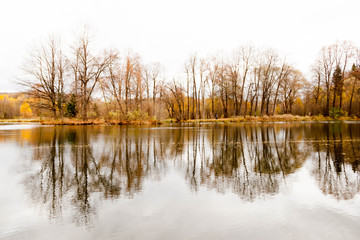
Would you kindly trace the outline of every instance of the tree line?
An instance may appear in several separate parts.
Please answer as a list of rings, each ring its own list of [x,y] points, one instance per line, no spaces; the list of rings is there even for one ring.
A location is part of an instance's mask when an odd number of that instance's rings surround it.
[[[32,107],[38,109],[39,114],[56,118],[77,117],[85,120],[89,118],[105,118],[121,120],[170,118],[180,120],[206,118],[224,118],[242,116],[258,116],[282,114],[339,116],[344,114],[360,116],[360,103],[359,68],[360,50],[349,42],[338,43],[322,48],[312,68],[313,79],[307,80],[304,75],[274,49],[260,49],[249,44],[241,46],[230,53],[217,53],[207,57],[201,57],[192,53],[185,62],[182,76],[167,78],[160,63],[145,64],[139,54],[129,51],[122,53],[116,49],[108,49],[96,52],[88,34],[85,30],[76,40],[66,55],[58,38],[52,36],[42,45],[33,51],[23,69],[27,75],[19,82],[28,88]]]
[[[350,42],[345,41],[341,43],[336,43],[322,48],[316,60],[312,66],[313,78],[311,86],[307,93],[306,100],[312,112],[315,114],[321,113],[327,116],[339,114],[342,115],[346,114],[360,116],[360,87],[359,89],[360,52],[359,48],[355,46]]]
[[[33,113],[31,108],[28,102],[28,100],[24,94],[14,93],[7,94],[3,93],[5,94],[0,94],[0,119],[9,119],[21,117],[26,118],[31,118]]]

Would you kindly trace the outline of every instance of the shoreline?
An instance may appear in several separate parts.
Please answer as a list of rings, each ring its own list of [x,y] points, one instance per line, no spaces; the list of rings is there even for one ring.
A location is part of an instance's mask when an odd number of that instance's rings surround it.
[[[257,117],[253,116],[239,117],[228,118],[210,119],[192,119],[179,121],[182,123],[218,123],[216,122],[225,123],[256,123],[279,122],[306,122],[311,121],[315,122],[326,121],[360,121],[360,118],[354,117],[344,117],[336,118],[317,116],[305,116],[285,115],[274,115],[276,116],[271,116]]]
[[[96,119],[85,120],[77,119],[70,119],[66,118],[62,119],[0,119],[0,123],[39,123],[43,125],[159,125],[169,123],[256,123],[279,122],[303,122],[312,121],[316,122],[323,121],[360,121],[360,118],[354,117],[345,117],[335,118],[319,116],[306,116],[284,115],[277,115],[273,116],[269,116],[257,117],[253,116],[239,117],[226,118],[212,119],[194,119],[182,120],[178,121],[174,119],[158,120],[118,120]]]

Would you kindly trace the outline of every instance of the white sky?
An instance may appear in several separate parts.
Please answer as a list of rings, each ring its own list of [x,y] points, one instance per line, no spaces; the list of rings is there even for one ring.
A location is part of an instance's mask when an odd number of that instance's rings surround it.
[[[220,50],[230,51],[245,43],[251,42],[256,46],[272,47],[276,49],[298,68],[308,77],[310,66],[314,61],[319,50],[325,45],[331,44],[338,40],[350,40],[360,47],[359,14],[360,2],[355,0],[318,1],[314,0],[250,0],[246,1],[224,0],[173,0],[129,0],[125,1],[105,0],[64,0],[60,1],[42,0],[0,0],[0,92],[20,90],[14,81],[20,74],[20,67],[32,46],[38,41],[46,39],[52,33],[61,35],[63,43],[72,42],[75,38],[75,34],[84,25],[90,25],[95,35],[96,47],[115,47],[121,50],[132,49],[140,54],[145,63],[160,62],[165,68],[168,78],[183,72],[183,66],[190,53],[196,52],[201,56],[206,56]]]

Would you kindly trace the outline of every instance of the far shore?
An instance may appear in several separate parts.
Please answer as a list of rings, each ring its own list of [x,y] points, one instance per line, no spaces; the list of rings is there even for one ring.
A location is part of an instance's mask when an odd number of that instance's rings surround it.
[[[208,119],[194,119],[184,120],[180,122],[187,123],[203,123],[210,122],[237,123],[241,123],[264,122],[295,122],[318,121],[360,121],[360,118],[354,117],[343,117],[335,118],[320,116],[301,116],[286,114],[283,115],[265,116],[262,117],[258,116],[234,117],[230,118]]]
[[[0,123],[39,123],[43,125],[156,125],[170,123],[251,123],[274,122],[296,122],[319,121],[360,121],[360,118],[354,117],[343,117],[335,118],[319,116],[307,116],[285,115],[275,115],[273,116],[265,116],[261,117],[257,116],[235,117],[228,118],[208,119],[198,119],[178,120],[174,119],[158,120],[120,120],[98,119],[90,119],[86,120],[78,119],[70,119],[68,118],[58,119],[0,119]]]

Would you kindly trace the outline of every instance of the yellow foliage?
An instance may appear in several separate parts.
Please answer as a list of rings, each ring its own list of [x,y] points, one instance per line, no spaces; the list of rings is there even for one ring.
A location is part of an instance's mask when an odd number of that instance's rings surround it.
[[[30,118],[32,115],[32,111],[29,104],[27,102],[23,102],[25,103],[21,104],[20,109],[21,116],[25,118]]]
[[[245,115],[249,115],[250,114],[251,104],[250,102],[246,102],[247,106],[247,113],[246,111]]]
[[[0,101],[5,101],[9,100],[9,96],[8,98],[7,94],[3,94],[5,95],[0,95]]]
[[[302,109],[303,109],[304,105],[303,107],[303,103],[301,99],[299,98],[298,97],[295,101],[295,104]]]
[[[249,102],[245,103],[247,104],[247,108],[250,109],[251,107],[251,103]]]
[[[278,104],[275,109],[275,114],[280,114],[281,112],[281,104]]]
[[[293,113],[299,115],[303,114],[304,109],[304,105],[301,99],[300,98],[296,98],[293,110]]]

